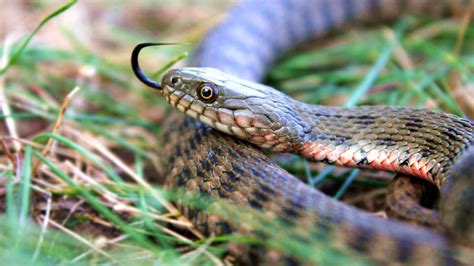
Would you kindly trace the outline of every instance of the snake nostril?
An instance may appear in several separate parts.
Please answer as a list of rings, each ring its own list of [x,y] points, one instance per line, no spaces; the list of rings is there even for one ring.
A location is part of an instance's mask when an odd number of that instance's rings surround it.
[[[174,85],[178,83],[179,81],[179,77],[172,77],[171,79],[171,83]]]

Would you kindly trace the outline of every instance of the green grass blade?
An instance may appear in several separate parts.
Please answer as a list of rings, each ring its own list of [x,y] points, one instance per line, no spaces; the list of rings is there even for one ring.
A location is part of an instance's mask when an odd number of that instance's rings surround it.
[[[6,211],[8,222],[15,225],[18,217],[18,212],[17,205],[15,201],[15,191],[14,180],[15,178],[12,170],[11,169],[7,169],[5,173],[6,177]]]
[[[159,69],[154,73],[150,77],[154,79],[157,78],[167,70],[175,64],[188,56],[188,52],[184,52],[176,57]]]
[[[20,197],[21,201],[20,215],[19,218],[19,226],[20,228],[24,227],[27,221],[29,211],[30,207],[31,185],[32,163],[32,150],[33,150],[31,146],[26,146],[25,150],[23,163],[22,168],[22,178],[21,182],[22,184]]]
[[[135,240],[141,245],[149,250],[154,252],[158,252],[155,246],[146,239],[143,235],[139,234],[134,230],[124,221],[116,215],[99,201],[94,195],[87,190],[76,184],[71,177],[70,178],[67,174],[57,167],[50,161],[39,153],[33,150],[33,155],[37,158],[44,164],[58,177],[74,189],[97,211],[109,220]]]
[[[42,27],[50,20],[64,12],[77,2],[77,0],[70,0],[69,2],[52,13],[42,20],[36,28],[23,40],[18,49],[9,57],[7,62],[5,66],[4,67],[0,69],[0,76],[4,74],[8,69],[9,67],[15,63],[15,62],[23,52],[31,40]]]
[[[335,199],[340,199],[352,183],[360,171],[359,169],[353,169],[350,174],[347,178],[343,184],[339,189],[334,196]]]
[[[146,157],[149,158],[145,152],[141,149],[135,145],[130,144],[128,141],[115,135],[110,133],[110,132],[103,128],[95,125],[94,124],[86,123],[86,127],[91,130],[106,137],[106,138],[111,140],[115,142],[121,146],[131,151],[137,155],[138,156]]]
[[[330,166],[327,166],[320,172],[314,178],[314,182],[313,180],[314,186],[318,186],[318,185],[322,184],[322,183],[332,172],[336,167],[337,166],[332,165],[328,165]]]
[[[103,170],[116,182],[123,185],[123,181],[119,175],[109,167],[105,165],[101,159],[93,153],[87,149],[77,144],[73,141],[63,136],[57,134],[49,133],[42,133],[33,137],[32,140],[36,142],[47,140],[51,138],[56,140],[65,145],[77,151],[84,156],[89,159],[97,165]]]
[[[366,94],[369,89],[373,86],[374,82],[384,67],[388,62],[393,52],[397,42],[398,38],[398,33],[394,40],[390,41],[385,48],[373,66],[368,74],[364,79],[360,85],[358,86],[345,104],[346,107],[354,107],[362,97]]]

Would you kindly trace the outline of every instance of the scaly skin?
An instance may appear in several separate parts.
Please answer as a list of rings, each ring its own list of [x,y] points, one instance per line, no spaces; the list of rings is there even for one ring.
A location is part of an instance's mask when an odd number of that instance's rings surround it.
[[[211,68],[181,68],[167,72],[162,79],[163,95],[172,106],[194,118],[218,130],[250,142],[262,148],[277,152],[297,153],[309,159],[343,166],[375,169],[407,174],[425,179],[441,187],[453,162],[474,142],[474,122],[448,114],[424,109],[381,106],[364,106],[353,108],[333,107],[303,104],[270,87],[240,79]],[[211,103],[198,97],[202,84],[210,84],[214,86],[216,97]]]
[[[180,114],[172,113],[164,126],[169,129],[162,135],[163,153],[162,162],[163,172],[168,173],[167,185],[187,193],[208,195],[215,200],[224,199],[240,207],[250,206],[258,210],[293,221],[293,227],[306,232],[306,236],[313,237],[307,245],[312,245],[318,250],[317,241],[327,241],[325,244],[340,250],[346,255],[353,253],[372,262],[384,264],[397,262],[415,265],[455,265],[454,257],[448,243],[444,237],[430,230],[411,226],[398,222],[379,218],[337,201],[308,186],[272,162],[265,154],[242,141],[211,129],[191,118],[184,119]],[[261,227],[272,227],[266,223],[254,225],[251,221],[242,225],[237,216],[246,214],[244,210],[223,217],[194,211],[184,205],[182,211],[204,234],[217,235],[229,234],[240,230],[241,226],[250,227],[252,232],[260,232]],[[270,264],[282,261],[278,255],[273,260],[259,249],[256,260]],[[274,234],[289,238],[296,237],[289,229],[278,230]],[[241,249],[231,249],[232,254],[248,263]],[[310,234],[311,230],[327,235],[328,241],[315,235]],[[297,257],[299,261],[307,262],[305,258]]]
[[[445,237],[432,231],[378,218],[333,200],[307,186],[273,163],[257,149],[246,143],[213,130],[199,122],[172,115],[164,132],[163,144],[165,151],[163,158],[163,168],[168,177],[168,185],[190,192],[196,192],[227,200],[241,206],[249,206],[279,216],[287,218],[295,223],[295,227],[310,230],[316,228],[330,235],[330,243],[344,250],[350,250],[375,262],[396,262],[429,265],[443,265],[455,263],[448,241]],[[378,138],[385,132],[378,132],[373,136],[366,133],[358,137],[333,135],[347,129],[344,122],[336,123],[336,128],[330,132],[308,121],[319,114],[320,120],[327,123],[341,114],[341,109],[323,108],[303,119],[305,126],[299,121],[295,122],[296,128],[300,128],[285,135],[291,141],[266,144],[261,139],[269,134],[260,129],[260,138],[256,137],[251,140],[277,150],[293,149],[306,156],[347,165],[360,163],[364,166],[414,174],[432,181],[444,191],[462,191],[455,178],[449,178],[450,167],[458,158],[462,152],[472,141],[472,123],[452,116],[428,111],[382,107],[373,107],[381,109],[359,109],[353,118],[346,117],[348,121],[377,126],[371,130],[381,129],[380,125],[397,119],[396,124],[408,126],[390,134],[389,138]],[[273,1],[245,1],[231,11],[227,19],[205,38],[194,60],[194,65],[214,68],[250,81],[259,81],[273,60],[295,44],[314,38],[351,22],[393,18],[408,10],[426,13],[440,14],[448,10],[451,2],[456,6],[470,1],[444,1],[435,5],[432,1],[360,0],[277,0]],[[468,213],[472,208],[472,203],[463,201],[473,195],[472,188],[458,197],[447,192],[448,198],[440,205],[451,211],[441,212],[443,220],[456,239],[471,233],[472,220],[460,221],[456,206]],[[183,213],[192,219],[205,233],[228,234],[240,228],[232,217],[213,217],[201,212],[194,212],[185,208]],[[429,154],[421,155],[422,150],[407,145],[415,154],[396,148],[400,154],[392,155],[385,152],[391,141],[398,142],[417,143],[419,139],[423,151]],[[419,117],[428,112],[432,118],[426,125],[441,135],[431,135],[422,128],[416,127],[416,132],[412,133],[412,125],[426,121],[410,121],[411,114],[415,114]],[[322,153],[315,147],[327,147],[338,141],[351,141],[340,151],[335,148]],[[310,141],[325,132],[330,133],[326,140],[317,143]],[[451,143],[444,134],[453,134],[462,138]],[[265,254],[260,258],[270,264],[273,257]],[[462,184],[472,179],[472,175],[464,174]],[[172,103],[185,98],[168,96]],[[358,148],[358,152],[349,152],[351,144]],[[380,113],[374,115],[376,110],[391,118],[386,121]],[[377,152],[371,155],[366,145]],[[455,227],[461,224],[463,229],[457,232]],[[267,123],[262,116],[257,122]],[[385,161],[379,158],[384,154],[388,156]],[[368,116],[362,112],[369,111],[372,115]],[[401,112],[393,117],[392,111]],[[446,189],[445,182],[453,189]],[[449,129],[451,122],[457,125]],[[437,123],[439,118],[445,123]],[[450,202],[449,208],[444,202]],[[233,129],[226,127],[224,131]]]
[[[184,113],[220,131],[250,142],[262,148],[278,152],[286,152],[297,153],[310,159],[344,166],[385,170],[410,175],[428,180],[442,188],[444,183],[452,178],[449,174],[453,164],[474,142],[474,123],[468,120],[444,113],[423,109],[417,109],[401,107],[367,106],[352,108],[328,107],[301,103],[270,87],[236,78],[211,68],[182,68],[169,71],[163,76],[162,83],[164,97],[172,106]],[[427,224],[438,225],[438,213],[426,213],[419,205],[411,206],[401,200],[399,202],[413,208],[412,216]],[[267,199],[276,197],[274,193],[254,200],[256,206],[268,204]],[[210,184],[210,193],[216,185],[225,196],[230,191],[220,187],[223,178]],[[298,221],[308,219],[309,215],[288,217]],[[209,94],[209,98],[202,97],[204,88]],[[407,195],[421,191],[412,191],[405,189]],[[285,206],[286,202],[277,203],[278,207]],[[212,172],[211,167],[200,172]],[[417,189],[414,183],[407,187]],[[312,195],[298,193],[306,198]],[[267,207],[275,212],[276,207]],[[244,195],[259,194],[253,192]],[[271,206],[276,203],[272,201]]]

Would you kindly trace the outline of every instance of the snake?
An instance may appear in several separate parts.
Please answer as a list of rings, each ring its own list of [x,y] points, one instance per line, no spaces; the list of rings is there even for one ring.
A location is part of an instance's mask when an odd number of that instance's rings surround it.
[[[328,236],[326,240],[343,250],[358,254],[374,264],[453,265],[470,262],[460,258],[457,247],[474,247],[474,123],[468,119],[437,111],[404,107],[376,106],[361,106],[353,108],[313,105],[300,102],[273,88],[260,83],[269,67],[277,58],[297,44],[303,43],[353,23],[394,19],[407,12],[442,15],[473,2],[467,1],[442,1],[435,4],[427,0],[294,0],[254,1],[247,0],[238,3],[221,23],[204,38],[193,59],[193,66],[169,70],[159,82],[149,79],[138,66],[138,55],[141,49],[154,43],[144,43],[137,46],[132,53],[132,68],[140,81],[158,90],[173,107],[185,115],[172,112],[165,123],[161,139],[163,150],[161,164],[169,187],[226,201],[238,206],[248,207],[286,219],[295,227],[310,231],[315,228]],[[408,180],[425,180],[435,185],[441,193],[439,218],[444,228],[441,232],[428,228],[410,225],[399,221],[377,217],[331,198],[307,185],[270,160],[263,150],[295,153],[312,160],[349,167],[375,169],[394,172],[401,175],[400,182]],[[234,217],[220,217],[183,207],[183,214],[193,221],[197,228],[209,235],[228,235],[240,230]],[[313,263],[278,251],[259,249],[252,259],[233,251],[248,263],[280,264]]]

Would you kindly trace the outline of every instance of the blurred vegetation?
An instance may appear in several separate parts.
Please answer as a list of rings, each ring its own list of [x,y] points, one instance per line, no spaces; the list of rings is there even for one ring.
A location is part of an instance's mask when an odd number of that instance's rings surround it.
[[[285,238],[285,234],[274,235],[262,243],[253,238],[224,237],[206,238],[184,218],[179,215],[171,200],[182,196],[162,189],[163,177],[159,175],[157,162],[161,152],[156,139],[167,107],[163,99],[136,81],[129,67],[130,52],[136,43],[152,40],[193,43],[197,45],[205,32],[222,18],[232,1],[26,1],[2,3],[5,25],[1,28],[0,99],[2,110],[0,172],[0,209],[3,213],[0,223],[0,256],[5,263],[66,264],[224,264],[227,241],[232,241],[271,246],[293,255],[324,264],[350,262],[364,264],[363,258],[358,258],[331,247],[320,232],[299,232],[295,229],[287,234],[301,235],[316,243],[319,248],[309,250],[306,244]],[[269,72],[267,82],[294,97],[309,103],[352,106],[362,104],[406,105],[444,110],[459,115],[473,117],[474,49],[474,27],[465,27],[462,17],[435,19],[418,16],[407,16],[388,26],[352,28],[345,32],[300,48],[284,56]],[[372,212],[380,211],[385,187],[391,175],[375,172],[352,170],[308,162],[293,155],[275,155],[275,160],[287,169],[332,196]],[[195,45],[178,45],[145,50],[142,57],[143,68],[157,71],[194,49]],[[239,216],[243,211],[222,202],[219,215],[235,214],[244,222],[258,221],[263,229],[283,232],[282,224],[252,210],[246,212],[251,216]]]

